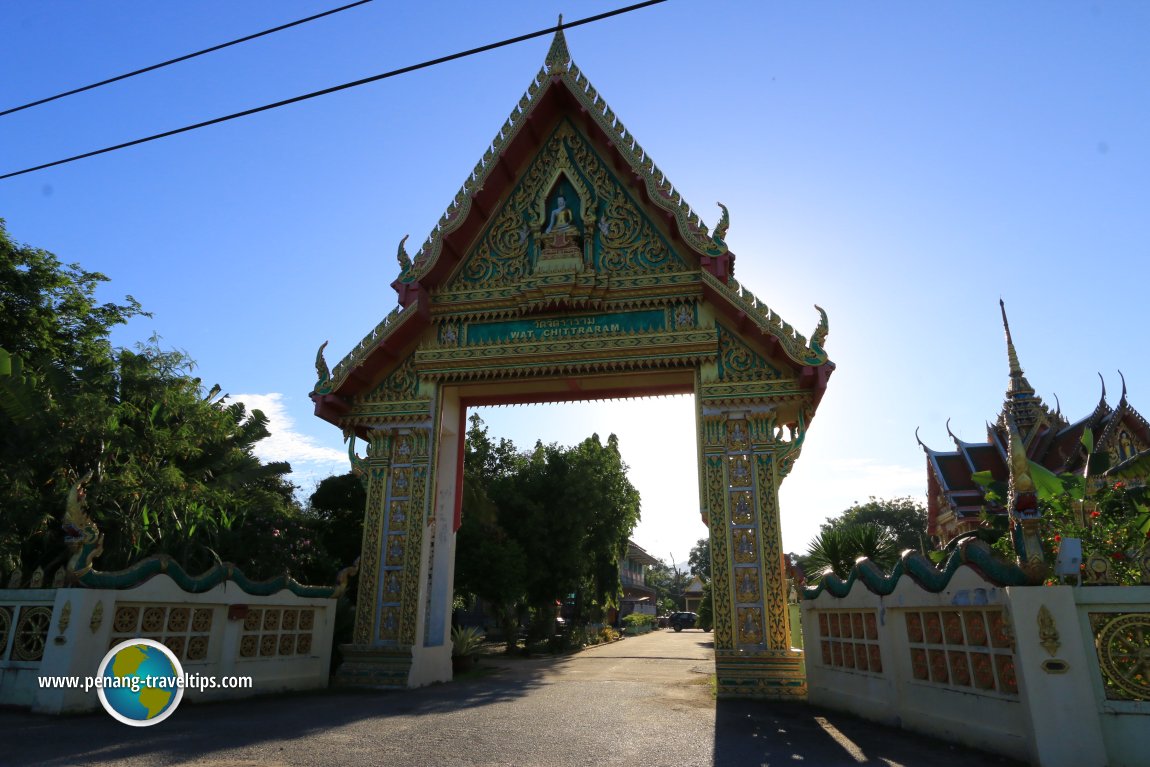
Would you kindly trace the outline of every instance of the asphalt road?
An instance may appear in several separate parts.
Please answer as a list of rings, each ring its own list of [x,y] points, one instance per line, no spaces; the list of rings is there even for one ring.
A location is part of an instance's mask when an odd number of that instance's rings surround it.
[[[204,767],[310,767],[314,765],[474,767],[492,765],[583,767],[600,764],[681,767],[743,767],[805,764],[823,766],[870,764],[892,767],[953,767],[1011,762],[798,704],[772,704],[750,701],[717,701],[712,697],[712,635],[693,630],[674,633],[667,629],[556,659],[486,658],[466,679],[412,691],[330,691],[308,694],[269,696],[235,702],[195,705],[185,703],[167,720],[149,728],[131,728],[101,713],[69,717],[45,717],[0,710],[0,765],[135,767],[173,765]]]

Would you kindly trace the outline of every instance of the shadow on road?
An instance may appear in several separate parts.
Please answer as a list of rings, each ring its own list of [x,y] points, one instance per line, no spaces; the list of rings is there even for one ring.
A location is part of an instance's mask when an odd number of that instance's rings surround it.
[[[208,759],[223,752],[257,749],[262,751],[291,750],[293,742],[315,734],[375,720],[387,720],[389,724],[419,728],[418,717],[486,706],[524,697],[538,686],[549,662],[494,659],[485,661],[487,668],[470,678],[414,690],[342,689],[260,696],[240,701],[197,704],[185,701],[171,718],[153,728],[133,728],[115,721],[103,711],[66,717],[41,716],[19,711],[0,709],[0,742],[5,744],[0,763],[6,767],[21,765],[60,767],[163,755],[163,763],[179,763],[199,759]]]
[[[783,703],[742,700],[718,700],[716,704],[714,744],[714,766],[720,767],[801,762],[822,767],[856,766],[866,764],[912,767],[968,767],[972,764],[1022,767],[1021,763],[1006,758],[969,749],[800,703],[791,702]]]

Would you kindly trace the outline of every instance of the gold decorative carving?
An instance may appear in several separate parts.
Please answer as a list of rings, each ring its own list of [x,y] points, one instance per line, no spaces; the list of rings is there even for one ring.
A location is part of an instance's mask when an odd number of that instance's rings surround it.
[[[740,419],[732,419],[727,422],[728,449],[732,451],[742,451],[748,449],[749,445],[749,437],[748,428],[744,420]]]
[[[208,637],[202,636],[194,636],[190,638],[188,645],[187,659],[191,661],[205,660],[207,656],[208,642]]]
[[[20,612],[20,616],[15,631],[14,642],[11,655],[12,660],[27,661],[38,661],[42,659],[50,626],[52,615],[52,608],[48,606],[24,607]]]
[[[57,624],[58,633],[63,634],[69,626],[72,609],[71,601],[69,600],[65,602],[65,603],[61,611]]]
[[[1086,582],[1091,585],[1111,585],[1115,583],[1111,567],[1111,563],[1109,558],[1103,555],[1097,554],[1093,554],[1086,558],[1084,571],[1087,577]]]
[[[736,569],[735,581],[736,585],[736,601],[743,603],[758,602],[762,599],[759,584],[759,569],[754,567],[741,567]]]
[[[104,611],[104,603],[101,601],[97,601],[90,616],[89,627],[94,634],[99,629],[102,623]]]
[[[185,607],[174,607],[169,609],[167,625],[167,631],[172,632],[181,633],[187,631],[191,610]]]
[[[185,659],[186,637],[182,636],[172,636],[164,638],[163,644],[167,647],[180,659]]]
[[[121,606],[116,609],[113,625],[113,630],[115,633],[124,634],[135,632],[139,624],[140,608],[135,606]]]
[[[730,487],[735,488],[750,487],[752,483],[752,476],[749,459],[746,455],[736,455],[729,458],[729,469]]]
[[[387,565],[392,566],[403,565],[405,535],[394,534],[388,536],[384,560]]]
[[[740,529],[735,531],[734,536],[734,560],[738,563],[752,563],[758,561],[758,555],[755,530],[746,529]]]
[[[258,637],[254,635],[246,635],[241,638],[239,652],[240,658],[249,658],[256,657],[258,648]]]
[[[762,629],[762,611],[760,607],[745,608],[741,606],[738,610],[738,623],[739,645],[757,645],[762,643],[763,636]]]
[[[147,634],[154,634],[162,632],[164,625],[165,609],[161,607],[144,607],[141,623],[141,630]]]
[[[730,494],[731,510],[731,519],[733,525],[749,525],[753,524],[755,520],[754,507],[754,498],[752,492],[748,491],[735,491]],[[742,457],[744,461],[744,467],[746,464],[746,458]]]
[[[743,343],[733,334],[721,325],[717,325],[717,330],[719,345],[718,353],[719,375],[720,380],[732,382],[760,381],[782,378],[781,371]]]
[[[416,370],[414,357],[409,357],[390,374],[383,381],[371,394],[364,398],[364,402],[415,400],[419,395],[419,376]]]
[[[11,631],[12,615],[11,608],[6,606],[0,606],[0,657],[1,659],[8,645],[9,632]]]
[[[262,610],[254,608],[250,608],[247,613],[244,619],[243,628],[244,632],[251,632],[258,631],[262,623]]]
[[[267,609],[264,613],[264,617],[262,627],[264,631],[275,631],[279,629],[279,624],[281,611],[277,609]]]
[[[208,608],[196,608],[193,614],[192,625],[192,630],[196,632],[207,632],[211,630],[213,615],[213,610]]]
[[[1042,647],[1053,657],[1060,646],[1060,638],[1053,615],[1045,605],[1041,605],[1037,615],[1037,620],[1039,631],[1039,640]]]
[[[1090,616],[1094,627],[1099,660],[1105,684],[1107,698],[1141,701],[1150,701],[1150,613],[1095,613]]]

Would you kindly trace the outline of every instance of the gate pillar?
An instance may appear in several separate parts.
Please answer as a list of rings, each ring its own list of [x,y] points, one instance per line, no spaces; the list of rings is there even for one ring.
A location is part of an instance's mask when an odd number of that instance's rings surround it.
[[[391,412],[404,412],[404,416],[374,423],[367,432],[367,458],[352,455],[353,471],[366,483],[367,495],[353,642],[340,647],[344,660],[337,672],[337,682],[349,686],[415,687],[451,679],[450,613],[452,601],[455,534],[458,524],[464,409],[455,393],[426,380],[408,390],[409,397],[418,391],[422,398],[388,403]]]
[[[787,699],[805,698],[806,690],[802,651],[790,648],[788,597],[779,522],[778,486],[798,454],[802,439],[802,415],[791,429],[777,404],[765,399],[755,404],[699,405],[700,481],[703,519],[710,529],[717,689],[719,697],[759,697]]]

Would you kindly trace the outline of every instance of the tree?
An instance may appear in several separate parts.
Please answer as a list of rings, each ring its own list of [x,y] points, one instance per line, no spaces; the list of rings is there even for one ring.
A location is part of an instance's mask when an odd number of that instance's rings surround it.
[[[811,543],[803,562],[804,569],[809,579],[814,580],[828,569],[841,579],[847,578],[857,559],[865,556],[884,570],[889,570],[897,560],[897,550],[892,539],[882,527],[873,523],[855,523],[823,529]]]
[[[364,518],[366,505],[366,492],[363,482],[351,472],[342,475],[330,476],[319,482],[309,500],[306,510],[307,522],[315,531],[313,538],[319,547],[331,558],[333,567],[341,569],[352,564],[361,554]]]
[[[0,496],[0,566],[50,569],[65,561],[59,522],[69,488],[89,472],[88,511],[105,536],[101,569],[117,569],[146,554],[169,553],[190,569],[201,569],[222,558],[232,559],[251,574],[274,575],[295,564],[310,566],[314,557],[301,535],[292,546],[276,545],[275,534],[298,516],[285,463],[262,464],[252,447],[268,434],[266,417],[220,399],[218,386],[205,393],[188,357],[180,352],[161,350],[155,338],[134,350],[113,349],[108,336],[113,327],[145,313],[130,295],[124,304],[97,304],[94,291],[107,277],[62,263],[48,252],[13,244],[0,225],[0,350]]]
[[[861,524],[876,524],[890,540],[896,552],[900,553],[908,549],[926,551],[929,547],[926,531],[927,525],[927,511],[920,502],[909,497],[899,497],[891,499],[879,499],[871,496],[866,504],[854,504],[836,517],[830,517],[819,527],[823,531]]]
[[[526,558],[516,539],[501,527],[499,509],[489,496],[488,491],[494,483],[513,477],[524,462],[511,441],[502,438],[497,446],[489,437],[487,428],[478,414],[472,414],[465,444],[463,500],[463,514],[456,542],[455,589],[456,595],[473,595],[487,602],[493,610],[505,638],[508,653],[516,647],[518,606],[525,596]]]
[[[646,584],[656,592],[656,608],[659,613],[677,610],[675,600],[678,596],[677,580],[675,570],[663,560],[659,558],[658,563],[649,567],[646,574]]]
[[[710,540],[709,536],[705,538],[700,538],[692,549],[689,555],[688,562],[689,570],[692,575],[697,575],[702,578],[704,582],[710,582],[712,570]]]
[[[714,614],[712,592],[713,594],[712,583],[708,581],[703,584],[703,595],[698,610],[697,626],[705,631],[709,631],[713,628]]]
[[[544,616],[553,615],[556,601],[575,593],[577,613],[583,614],[592,604],[603,608],[617,602],[621,589],[618,564],[625,554],[628,538],[640,516],[640,496],[628,480],[615,434],[604,445],[596,434],[571,448],[537,442],[533,452],[521,454],[505,439],[495,444],[478,415],[471,416],[465,453],[463,521],[457,541],[457,592],[476,594],[506,609],[514,601],[524,600]],[[517,575],[516,563],[522,563],[522,575]]]

